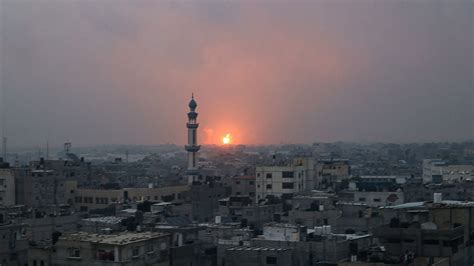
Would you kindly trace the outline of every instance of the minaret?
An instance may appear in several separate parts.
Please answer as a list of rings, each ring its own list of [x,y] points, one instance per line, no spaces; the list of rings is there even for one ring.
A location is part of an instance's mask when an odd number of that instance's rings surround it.
[[[188,119],[187,127],[188,129],[188,143],[185,147],[185,149],[188,153],[188,166],[187,170],[188,180],[188,184],[192,184],[197,178],[198,174],[198,170],[197,161],[198,163],[197,153],[200,149],[200,147],[197,143],[197,129],[199,125],[197,122],[197,118],[198,114],[195,110],[198,105],[194,99],[194,95],[192,95],[192,99],[189,103],[190,112],[187,113]]]

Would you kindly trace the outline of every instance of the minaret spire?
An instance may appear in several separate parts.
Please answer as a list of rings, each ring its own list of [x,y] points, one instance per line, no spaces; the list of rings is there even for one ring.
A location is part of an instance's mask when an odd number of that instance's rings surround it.
[[[188,106],[190,110],[187,115],[188,117],[188,121],[186,125],[188,130],[188,142],[186,146],[185,144],[185,149],[188,153],[188,166],[187,170],[188,180],[188,184],[192,185],[197,178],[199,173],[197,164],[198,160],[197,156],[198,156],[197,152],[201,149],[197,142],[197,128],[200,126],[197,122],[198,113],[196,112],[197,104],[194,98],[194,93],[192,93],[191,101],[189,102]]]

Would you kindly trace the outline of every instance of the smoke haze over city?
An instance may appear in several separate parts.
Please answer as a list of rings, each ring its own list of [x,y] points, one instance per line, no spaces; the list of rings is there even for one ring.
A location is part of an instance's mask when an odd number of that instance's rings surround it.
[[[187,104],[192,92],[198,101],[201,143],[219,143],[225,134],[231,133],[235,143],[251,144],[286,143],[310,143],[316,141],[455,141],[473,138],[473,1],[325,1],[229,2],[105,1],[0,1],[1,114],[3,131],[12,146],[71,141],[79,145],[184,143]]]

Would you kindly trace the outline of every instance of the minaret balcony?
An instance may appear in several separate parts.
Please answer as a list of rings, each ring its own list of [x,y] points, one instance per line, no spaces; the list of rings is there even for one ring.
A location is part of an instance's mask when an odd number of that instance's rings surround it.
[[[200,123],[187,123],[187,128],[190,129],[194,129],[198,128],[199,124]]]
[[[195,176],[199,174],[199,169],[188,169],[187,171],[186,169],[186,174],[189,175]]]
[[[200,150],[201,146],[199,145],[185,145],[185,150],[188,152],[196,152]]]

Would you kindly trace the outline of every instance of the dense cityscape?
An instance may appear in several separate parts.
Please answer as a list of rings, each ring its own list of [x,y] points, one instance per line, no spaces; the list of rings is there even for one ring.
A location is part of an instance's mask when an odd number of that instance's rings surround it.
[[[0,161],[0,264],[5,265],[221,265],[434,265],[471,265],[474,261],[474,142],[452,143],[315,143],[311,145],[280,145],[258,146],[233,145],[229,135],[224,136],[222,145],[199,146],[197,102],[194,97],[190,100],[187,124],[188,142],[184,148],[175,145],[145,146],[106,146],[74,149],[71,143],[65,143],[63,149],[55,152],[49,150],[9,152],[6,138],[3,143],[3,157]]]
[[[474,0],[0,0],[0,266],[474,266]]]

